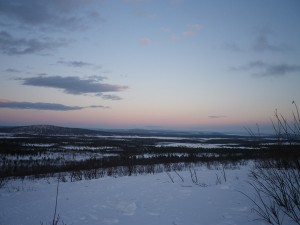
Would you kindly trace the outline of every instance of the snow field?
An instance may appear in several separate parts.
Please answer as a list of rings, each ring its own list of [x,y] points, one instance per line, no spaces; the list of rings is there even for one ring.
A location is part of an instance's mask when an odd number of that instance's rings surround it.
[[[174,172],[168,172],[174,183],[166,173],[120,177],[107,177],[95,180],[87,180],[76,182],[60,182],[59,186],[58,205],[57,212],[64,223],[68,225],[104,225],[108,224],[129,225],[235,225],[264,225],[265,223],[255,220],[259,217],[251,211],[252,204],[240,191],[252,196],[252,191],[250,185],[246,183],[249,166],[243,166],[238,169],[225,169],[227,182],[225,182],[221,170],[209,170],[204,167],[195,167],[199,184],[206,184],[205,188],[192,182],[190,171],[177,171],[180,177]],[[43,223],[49,225],[53,218],[57,183],[52,178],[50,182],[44,180],[12,180],[4,188],[0,189],[0,225],[31,225]],[[217,174],[220,178],[221,184],[216,182]]]

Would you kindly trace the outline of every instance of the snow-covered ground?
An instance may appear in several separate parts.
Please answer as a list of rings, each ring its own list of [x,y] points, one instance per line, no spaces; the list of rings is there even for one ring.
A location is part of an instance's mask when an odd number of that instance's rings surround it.
[[[249,165],[240,167],[240,169],[226,169],[226,183],[222,174],[222,170],[210,169],[203,167],[195,168],[198,180],[198,185],[192,182],[190,171],[178,171],[179,176],[174,172],[153,174],[121,177],[106,177],[99,179],[74,182],[60,182],[59,186],[58,205],[57,212],[63,222],[68,225],[104,225],[108,224],[131,225],[240,225],[261,225],[266,223],[257,220],[257,215],[251,209],[253,205],[240,191],[252,196],[250,185],[246,183]],[[0,191],[0,225],[29,225],[48,224],[52,221],[54,210],[57,183],[53,177],[49,180],[13,180],[6,184]],[[216,181],[218,176],[222,184]]]

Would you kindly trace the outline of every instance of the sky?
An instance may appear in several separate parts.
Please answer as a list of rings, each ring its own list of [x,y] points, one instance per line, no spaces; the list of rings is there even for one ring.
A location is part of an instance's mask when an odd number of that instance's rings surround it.
[[[238,131],[258,125],[263,129],[269,129],[276,108],[285,118],[290,118],[295,108],[293,101],[300,106],[300,0],[294,0],[107,0],[0,0],[0,125],[18,125],[49,124],[63,126],[106,129],[114,128],[180,129],[219,131]]]

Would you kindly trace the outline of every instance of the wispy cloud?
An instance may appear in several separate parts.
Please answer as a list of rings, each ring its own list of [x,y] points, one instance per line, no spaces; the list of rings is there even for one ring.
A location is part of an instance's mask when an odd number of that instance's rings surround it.
[[[225,115],[209,115],[208,117],[211,119],[218,119],[226,117]]]
[[[39,39],[31,38],[33,39],[17,38],[13,37],[11,34],[5,31],[0,31],[0,52],[7,55],[15,55],[34,54],[38,53],[42,54],[46,54],[60,47],[68,45],[67,44],[67,42],[63,40],[53,40],[48,38],[46,39]]]
[[[253,61],[239,67],[233,67],[232,69],[236,71],[251,71],[254,76],[258,76],[262,77],[269,76],[279,77],[280,76],[284,76],[288,74],[296,72],[300,72],[300,65],[297,65],[285,63],[267,63],[263,61],[257,60],[259,61]]]
[[[285,52],[291,49],[290,48],[288,45],[284,44],[276,44],[270,43],[268,36],[265,34],[259,34],[254,41],[253,45],[252,46],[252,50],[253,50],[257,52],[263,52],[267,51],[274,52]]]
[[[257,75],[264,76],[283,76],[289,73],[298,72],[300,71],[300,67],[299,65],[295,65],[284,63],[279,63],[281,64],[277,64],[265,65],[264,70],[265,71]]]
[[[65,93],[77,95],[82,94],[86,94],[91,93],[97,95],[101,95],[105,92],[117,92],[125,90],[129,87],[128,86],[122,85],[116,85],[104,83],[100,83],[97,79],[93,78],[86,79],[82,79],[78,77],[72,76],[65,77],[59,76],[35,76],[37,77],[23,78],[19,78],[16,80],[21,80],[23,83],[23,85],[37,86],[42,87],[55,88],[63,90]]]
[[[5,70],[5,72],[14,73],[20,73],[21,71],[16,69],[10,68],[9,68]]]
[[[50,30],[65,29],[72,30],[79,29],[83,29],[87,27],[89,21],[94,20],[103,21],[103,19],[100,15],[98,11],[94,10],[86,9],[86,7],[93,1],[77,0],[72,1],[66,0],[55,0],[51,1],[45,0],[16,0],[12,1],[6,0],[4,1],[0,1],[0,18],[2,18],[3,23],[19,25],[33,27],[37,27],[45,31]],[[81,9],[81,14],[76,12]]]
[[[111,107],[99,105],[90,105],[92,106],[82,107],[85,108],[97,108],[108,109]]]
[[[60,60],[56,62],[59,64],[60,64],[72,67],[86,67],[93,66],[93,64],[87,62],[79,61],[68,61]]]
[[[293,48],[287,44],[273,41],[271,41],[273,37],[276,37],[273,33],[272,29],[268,27],[267,27],[260,29],[253,38],[253,39],[247,46],[245,45],[240,45],[234,42],[225,42],[223,45],[224,49],[226,49],[235,52],[252,52],[261,53],[265,52],[276,53],[282,53],[287,52],[293,50]]]
[[[114,95],[102,95],[102,98],[108,100],[122,100],[122,98],[118,96]]]
[[[61,111],[67,111],[80,110],[88,108],[107,108],[106,106],[96,105],[89,106],[85,107],[77,106],[69,106],[61,104],[52,103],[36,102],[18,102],[1,99],[0,100],[0,108],[18,109],[21,110],[29,109],[34,110],[42,110]]]
[[[106,76],[92,75],[93,76],[89,76],[88,78],[95,81],[102,81],[108,78]]]
[[[102,0],[97,1],[87,0],[30,0],[15,0],[11,1],[7,0],[0,0],[0,54],[13,55],[38,54],[43,55],[51,54],[60,47],[66,47],[70,43],[73,36],[69,35],[69,31],[84,31],[100,21],[104,21],[99,12],[96,6],[102,2]],[[68,39],[61,39],[57,37],[57,34],[61,35],[68,31]],[[24,32],[18,32],[22,30]]]

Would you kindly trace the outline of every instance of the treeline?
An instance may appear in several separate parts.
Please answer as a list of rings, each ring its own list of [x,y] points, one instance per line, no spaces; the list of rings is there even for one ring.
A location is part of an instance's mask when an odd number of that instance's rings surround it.
[[[2,156],[0,175],[1,178],[10,177],[21,177],[33,175],[38,176],[44,174],[52,174],[61,172],[84,171],[90,171],[100,169],[118,168],[119,167],[126,168],[129,176],[139,167],[144,167],[147,172],[152,165],[170,165],[182,163],[207,163],[207,164],[216,162],[226,164],[241,162],[246,160],[267,159],[288,159],[300,158],[300,153],[299,146],[292,146],[270,146],[264,149],[226,149],[222,148],[218,149],[192,149],[176,147],[176,148],[167,147],[163,148],[151,147],[144,148],[143,151],[139,151],[132,147],[120,152],[118,156],[110,156],[101,158],[93,156],[89,158],[80,160],[65,160],[61,157],[60,160],[53,158],[24,159],[16,157],[13,159],[8,159]]]

